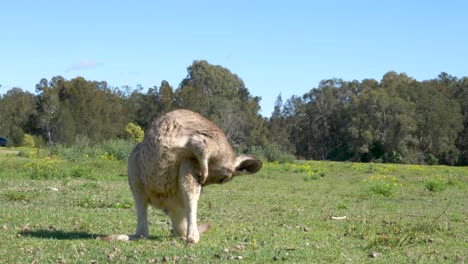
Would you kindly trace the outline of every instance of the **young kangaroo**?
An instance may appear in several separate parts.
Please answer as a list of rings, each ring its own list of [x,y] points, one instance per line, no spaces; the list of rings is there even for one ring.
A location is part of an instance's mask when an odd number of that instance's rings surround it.
[[[186,110],[175,110],[164,115],[153,122],[147,131],[143,140],[134,150],[128,161],[128,168],[129,184],[134,198],[137,218],[136,237],[149,237],[147,209],[149,204],[161,209],[171,218],[174,235],[183,237],[188,243],[197,243],[199,239],[199,231],[197,225],[197,207],[202,187],[210,184],[227,182],[235,176],[257,173],[261,168],[263,163],[251,156],[243,155],[236,157],[223,132],[219,127],[199,114]]]

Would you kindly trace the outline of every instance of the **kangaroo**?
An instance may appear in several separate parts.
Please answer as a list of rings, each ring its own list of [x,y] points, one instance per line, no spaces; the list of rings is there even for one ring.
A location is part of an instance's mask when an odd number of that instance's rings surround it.
[[[188,110],[176,110],[163,115],[152,123],[146,133],[142,142],[136,146],[128,160],[128,178],[135,204],[137,223],[135,237],[142,237],[147,238],[149,234],[147,209],[149,204],[164,211],[171,218],[173,234],[182,237],[187,243],[197,243],[200,238],[200,233],[209,227],[203,226],[198,229],[197,222],[197,207],[202,187],[212,184],[224,184],[236,176],[257,173],[262,167],[262,162],[254,157],[246,155],[236,156],[223,131],[212,122],[199,114]]]

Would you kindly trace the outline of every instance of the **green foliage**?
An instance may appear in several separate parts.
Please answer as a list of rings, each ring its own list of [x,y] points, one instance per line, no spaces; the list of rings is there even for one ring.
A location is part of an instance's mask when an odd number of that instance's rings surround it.
[[[104,160],[110,160],[117,161],[126,162],[129,156],[135,145],[135,143],[126,140],[120,139],[114,139],[105,141],[99,144],[94,145],[90,143],[89,139],[85,137],[77,137],[76,144],[69,147],[62,145],[56,145],[51,148],[51,154],[60,156],[70,161],[78,162],[90,158],[96,158]]]
[[[46,144],[44,139],[40,136],[32,136],[34,141],[34,146],[39,148],[43,148],[46,147]]]
[[[140,143],[143,139],[144,137],[144,133],[143,129],[139,126],[131,122],[125,126],[124,135],[126,139],[136,143]]]
[[[271,162],[277,162],[284,163],[293,162],[296,158],[292,155],[283,150],[279,145],[273,144],[271,144],[263,148],[259,146],[254,146],[250,147],[247,151],[249,154],[253,155],[258,158],[264,160]]]
[[[293,162],[296,158],[294,156],[286,152],[279,146],[274,144],[270,144],[264,148],[264,155],[267,160],[271,162],[276,161],[280,162],[281,163]]]
[[[35,142],[34,137],[28,134],[24,134],[23,142],[23,146],[31,148],[35,147]]]
[[[378,174],[371,174],[364,182],[366,183],[370,196],[389,197],[395,195],[396,188],[401,188],[402,186],[401,184],[395,176],[390,176]]]
[[[425,189],[431,192],[439,192],[445,190],[447,186],[447,181],[441,177],[436,177],[428,179],[425,182]]]
[[[434,154],[430,154],[426,156],[425,163],[429,165],[437,165],[439,162],[438,158],[433,155]]]
[[[134,143],[129,141],[118,139],[113,139],[115,140],[110,140],[103,142],[101,148],[104,152],[105,155],[108,155],[113,157],[117,160],[122,161],[127,161],[128,158],[135,145]]]
[[[418,164],[468,165],[468,77],[459,78],[443,73],[431,80],[418,81],[403,73],[391,72],[385,73],[380,81],[369,79],[358,81],[347,81],[340,79],[323,80],[315,87],[303,95],[294,95],[286,101],[279,94],[270,118],[260,116],[260,97],[252,95],[241,78],[227,68],[200,60],[192,63],[187,69],[187,74],[175,91],[167,81],[161,81],[160,86],[147,87],[137,86],[134,90],[127,86],[120,88],[109,87],[105,81],[92,81],[79,77],[68,80],[60,76],[40,80],[36,87],[36,95],[15,87],[0,97],[0,136],[9,138],[9,146],[22,146],[25,133],[34,136],[35,146],[40,147],[58,145],[71,146],[77,144],[77,137],[86,138],[93,146],[122,136],[135,143],[142,139],[142,130],[147,129],[153,120],[172,109],[183,108],[195,111],[210,119],[222,128],[230,142],[238,149],[245,150],[255,146],[261,147],[261,154],[266,160],[292,160],[279,152],[290,153],[301,159]],[[119,160],[125,160],[122,154],[115,155],[107,150],[88,154],[86,148],[71,151],[65,156],[76,161],[84,155],[100,156],[107,153]]]
[[[30,178],[35,180],[46,179],[58,178],[62,178],[66,177],[64,171],[60,165],[59,166],[60,161],[53,159],[46,158],[44,159],[35,159],[25,165],[30,171]]]
[[[20,146],[22,142],[22,133],[19,133],[19,130],[29,132],[35,129],[34,124],[34,120],[36,116],[36,106],[35,99],[33,94],[16,87],[15,87],[5,92],[7,93],[0,97],[0,136],[7,136],[10,140],[12,145],[16,146]]]
[[[12,201],[22,201],[29,202],[39,195],[37,193],[37,192],[16,191],[9,191],[4,194],[4,195],[7,200]]]
[[[44,137],[49,138],[56,143],[71,145],[74,141],[76,135],[82,135],[88,138],[93,142],[100,142],[109,139],[116,138],[121,132],[127,122],[123,106],[122,99],[119,94],[109,88],[106,82],[89,81],[79,77],[69,80],[65,80],[62,76],[53,77],[49,82],[44,78],[37,86],[39,107],[40,125],[45,133]]]
[[[175,106],[179,108],[183,108],[195,111],[210,119],[220,127],[225,133],[229,141],[236,144],[241,148],[246,148],[255,145],[263,146],[267,145],[267,130],[264,119],[259,114],[260,107],[259,102],[260,98],[251,95],[241,78],[234,74],[224,67],[210,64],[206,61],[194,61],[192,65],[187,68],[188,76],[181,82],[180,86],[175,92]]]
[[[380,83],[374,80],[353,81],[349,82],[338,79],[325,80],[301,98],[294,96],[274,112],[269,127],[278,127],[277,123],[281,121],[281,130],[273,131],[288,131],[288,138],[296,151],[296,155],[308,159],[324,159],[374,162],[446,164],[453,165],[466,154],[460,146],[468,142],[468,137],[460,137],[468,127],[467,111],[462,110],[468,106],[461,98],[465,98],[465,92],[468,82],[466,78],[460,80],[444,74],[442,79],[419,82],[403,74],[387,72]]]
[[[23,145],[24,136],[25,134],[21,128],[16,126],[15,126],[10,129],[10,134],[8,144],[14,146],[18,147]]]

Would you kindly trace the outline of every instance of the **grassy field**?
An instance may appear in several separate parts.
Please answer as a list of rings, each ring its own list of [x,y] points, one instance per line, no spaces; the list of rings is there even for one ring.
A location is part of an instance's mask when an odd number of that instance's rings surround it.
[[[106,241],[95,239],[101,235],[134,233],[135,224],[133,204],[126,177],[126,164],[107,153],[93,156],[86,154],[73,158],[20,148],[20,154],[0,154],[0,263],[158,263],[162,262],[217,263],[223,262],[266,263],[276,262],[309,263],[462,263],[467,259],[468,238],[467,234],[468,218],[467,193],[468,167],[456,167],[349,163],[306,161],[289,164],[268,163],[260,173],[250,176],[240,177],[227,184],[205,188],[199,206],[199,223],[210,223],[212,228],[202,236],[199,244],[189,245],[170,235],[169,219],[160,211],[150,209],[150,239],[137,241]]]

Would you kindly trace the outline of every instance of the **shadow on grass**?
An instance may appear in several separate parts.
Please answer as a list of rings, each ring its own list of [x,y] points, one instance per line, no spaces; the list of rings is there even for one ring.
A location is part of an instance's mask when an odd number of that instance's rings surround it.
[[[107,237],[108,235],[88,233],[86,232],[69,232],[58,230],[54,230],[41,229],[37,230],[32,230],[22,231],[18,233],[24,237],[30,237],[46,239],[69,240],[88,239],[92,240],[97,239],[101,237]],[[151,236],[147,239],[152,240],[162,240],[162,237],[157,237]],[[133,240],[135,239],[130,239]]]
[[[95,239],[100,236],[103,236],[99,234],[93,234],[85,232],[68,232],[57,230],[38,229],[40,230],[32,230],[22,231],[18,234],[20,234],[25,237],[33,237],[37,238],[66,240],[83,239]]]

